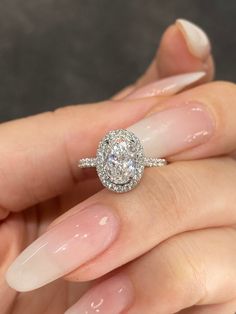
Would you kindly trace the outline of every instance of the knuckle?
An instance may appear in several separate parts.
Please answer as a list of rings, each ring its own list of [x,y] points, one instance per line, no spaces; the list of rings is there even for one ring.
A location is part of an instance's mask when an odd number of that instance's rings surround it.
[[[205,297],[206,293],[206,274],[205,274],[203,262],[196,252],[196,248],[194,244],[180,236],[180,238],[176,236],[165,242],[163,244],[160,248],[162,254],[162,258],[165,262],[164,277],[165,275],[165,284],[168,289],[164,289],[168,292],[164,297],[174,300],[170,307],[169,311],[174,310],[174,311],[182,309],[184,307],[190,306],[197,303]]]
[[[189,166],[183,162],[177,162],[173,165],[170,165],[164,169],[154,169],[147,171],[146,182],[144,185],[146,197],[148,198],[148,203],[154,203],[153,208],[158,208],[158,219],[160,219],[160,211],[167,223],[172,229],[180,222],[186,219],[187,215],[191,213],[191,209],[194,205],[196,201],[195,198],[196,192],[200,191],[200,185],[194,174],[189,170]],[[152,173],[156,170],[156,174]]]

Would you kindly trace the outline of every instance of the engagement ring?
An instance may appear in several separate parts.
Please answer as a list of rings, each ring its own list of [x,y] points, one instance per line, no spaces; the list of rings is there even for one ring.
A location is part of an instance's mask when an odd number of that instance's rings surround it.
[[[166,165],[167,163],[166,159],[160,158],[150,158],[145,156],[143,147],[140,141],[136,135],[128,130],[121,129],[112,131],[106,134],[104,138],[100,141],[95,158],[84,158],[79,161],[79,168],[95,167],[99,178],[104,187],[108,188],[108,189],[118,193],[126,192],[131,190],[138,184],[142,177],[145,167],[160,167]]]

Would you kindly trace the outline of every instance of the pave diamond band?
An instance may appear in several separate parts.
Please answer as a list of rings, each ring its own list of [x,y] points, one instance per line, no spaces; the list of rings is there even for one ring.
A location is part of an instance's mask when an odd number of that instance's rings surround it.
[[[85,159],[80,159],[78,165],[81,168],[96,167],[97,164],[96,159],[97,158],[83,158]]]
[[[100,142],[97,151],[96,157],[92,158],[84,158],[80,160],[78,165],[80,168],[95,167],[99,178],[102,184],[108,189],[118,193],[126,192],[134,188],[138,184],[142,177],[145,167],[158,167],[165,166],[168,162],[163,158],[150,158],[145,156],[143,147],[139,139],[131,131],[121,129],[119,130],[110,131]]]
[[[144,160],[144,166],[147,167],[159,167],[167,165],[167,163],[166,159],[160,158],[151,158],[145,157]],[[84,168],[95,167],[97,166],[97,161],[96,157],[92,158],[86,158],[80,159],[78,165],[80,168]]]

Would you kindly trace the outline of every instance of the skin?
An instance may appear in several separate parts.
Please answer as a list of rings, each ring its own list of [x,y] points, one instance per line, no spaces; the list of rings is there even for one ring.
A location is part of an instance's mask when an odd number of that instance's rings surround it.
[[[188,71],[207,69],[207,75],[203,80],[210,81],[214,71],[211,55],[203,64],[189,54],[182,37],[173,25],[164,34],[157,56],[143,77],[109,101],[98,104],[79,106],[72,106],[36,116],[0,125],[1,152],[0,191],[0,215],[1,219],[0,232],[1,243],[0,250],[1,261],[0,268],[0,299],[3,313],[23,313],[26,307],[30,313],[62,313],[80,297],[89,287],[91,283],[81,283],[79,287],[74,285],[72,281],[96,279],[105,274],[99,283],[106,279],[106,274],[122,266],[118,271],[127,274],[132,281],[138,301],[134,303],[127,313],[193,313],[208,313],[231,314],[236,307],[236,287],[232,281],[236,256],[234,252],[236,215],[234,207],[235,165],[234,156],[236,148],[233,115],[236,90],[234,84],[222,82],[213,83],[200,86],[166,100],[159,98],[131,101],[125,101],[124,97],[132,90],[165,76],[180,73],[184,70],[182,63],[174,63],[172,68],[168,60],[185,56]],[[128,252],[127,235],[124,231],[116,248],[118,256],[122,255],[122,260],[110,260],[107,252],[98,258],[78,269],[67,277],[68,281],[57,281],[45,287],[29,293],[17,293],[7,286],[4,277],[7,268],[19,253],[47,229],[50,223],[57,223],[81,208],[81,204],[104,201],[116,209],[124,227],[127,223],[127,205],[131,199],[138,204],[144,204],[153,210],[158,207],[163,214],[162,221],[157,223],[166,227],[157,235],[153,231],[149,238],[152,243],[147,246],[136,245],[129,256]],[[85,174],[77,169],[75,163],[81,156],[93,155],[98,141],[107,130],[127,126],[139,120],[152,111],[160,110],[176,101],[176,97],[182,100],[194,99],[204,102],[216,117],[217,129],[212,139],[202,147],[171,157],[176,162],[165,169],[148,169],[142,184],[128,195],[114,195],[102,189],[92,170]],[[148,221],[149,217],[140,205],[137,211],[136,224],[140,221]],[[145,279],[139,276],[141,269],[146,265],[151,268]],[[89,144],[82,146],[78,145],[85,135],[89,138]],[[220,243],[217,250],[211,250],[211,244],[214,240]],[[229,156],[196,161],[192,159],[218,156]],[[172,48],[173,37],[177,41],[176,56]],[[128,228],[136,238],[133,220]],[[199,219],[194,219],[199,208],[203,214]],[[178,219],[178,229],[171,223],[172,219]],[[192,292],[188,295],[190,281],[194,283]],[[206,206],[209,198],[217,201]],[[162,289],[167,282],[172,289]],[[92,129],[98,130],[97,134],[92,134]],[[182,267],[176,267],[176,259]],[[140,287],[146,287],[147,295]],[[214,185],[210,180],[214,174]],[[174,185],[180,179],[182,184]],[[117,121],[111,120],[114,114]],[[46,130],[39,134],[38,129]],[[215,204],[221,204],[220,209]],[[165,197],[166,189],[169,194]],[[219,263],[218,256],[222,256]],[[219,276],[215,278],[217,271]]]

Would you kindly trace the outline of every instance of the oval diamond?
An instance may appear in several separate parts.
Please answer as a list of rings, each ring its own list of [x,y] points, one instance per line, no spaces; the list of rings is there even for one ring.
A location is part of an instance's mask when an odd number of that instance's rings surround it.
[[[126,130],[116,130],[108,133],[105,137],[100,143],[97,153],[97,171],[100,179],[104,186],[108,188],[117,192],[124,192],[131,189],[138,183],[141,178],[143,172],[144,166],[144,155],[142,146],[138,138],[132,133]]]
[[[111,181],[112,182],[116,184],[124,184],[130,181],[135,175],[136,164],[135,159],[134,153],[132,153],[126,140],[121,140],[118,138],[114,144],[114,146],[112,146],[107,158],[105,165],[105,172],[106,170]]]

